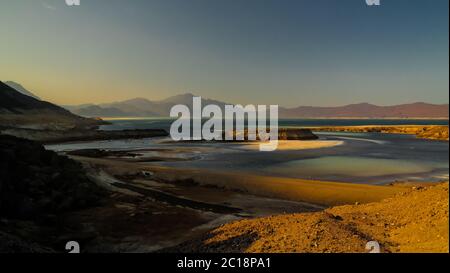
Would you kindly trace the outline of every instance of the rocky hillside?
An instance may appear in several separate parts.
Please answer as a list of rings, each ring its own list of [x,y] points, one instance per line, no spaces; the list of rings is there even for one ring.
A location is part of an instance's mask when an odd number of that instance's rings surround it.
[[[379,202],[362,205],[351,205],[334,207],[321,212],[284,215],[264,218],[239,221],[224,225],[211,231],[198,239],[181,245],[170,250],[186,252],[250,252],[254,253],[293,252],[365,252],[367,242],[376,241],[381,245],[381,252],[449,252],[449,182],[434,186],[420,187],[413,187],[394,197]]]
[[[4,83],[0,81],[0,127],[14,127],[34,129],[46,129],[61,130],[77,128],[90,128],[98,126],[101,123],[97,120],[80,117],[60,107],[48,102],[42,101],[32,97],[23,94]]]
[[[34,98],[38,100],[41,100],[41,98],[37,96],[28,90],[20,84],[12,81],[6,81],[4,83],[17,91],[23,94]]]
[[[47,150],[41,145],[35,142],[22,139],[11,136],[0,135],[0,216],[18,218],[32,218],[42,213],[56,213],[83,207],[95,203],[97,195],[96,186],[84,175],[80,164],[66,157]]]
[[[86,176],[80,164],[64,156],[60,156],[53,152],[45,150],[43,146],[34,142],[10,136],[0,135],[0,252],[41,252],[45,249],[40,244],[47,245],[56,242],[55,238],[49,236],[48,231],[54,236],[64,228],[60,226],[60,216],[64,213],[97,205],[104,195],[103,191]]]

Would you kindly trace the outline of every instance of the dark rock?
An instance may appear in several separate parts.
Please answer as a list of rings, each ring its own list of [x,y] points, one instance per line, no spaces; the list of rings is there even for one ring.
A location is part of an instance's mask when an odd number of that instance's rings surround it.
[[[317,137],[310,129],[296,129],[288,128],[286,129],[279,129],[279,140],[313,140],[318,139],[318,135]]]
[[[278,139],[281,140],[314,140],[318,139],[318,136],[313,133],[310,129],[285,128],[279,128],[278,131]],[[245,129],[243,133],[239,133],[238,131],[233,131],[233,139],[237,139],[236,135],[243,135],[244,139],[244,141],[248,141],[248,129]],[[259,133],[256,129],[256,137],[258,141],[260,139],[259,134]],[[228,133],[224,132],[222,136],[224,140],[225,138],[226,140],[226,135],[228,135]],[[270,131],[268,128],[267,130],[268,134]]]
[[[40,245],[33,243],[28,242],[16,236],[2,232],[0,230],[0,253],[51,253],[55,252],[52,249],[44,247]]]
[[[86,207],[96,205],[101,198],[103,191],[87,178],[80,164],[68,158],[46,150],[38,143],[10,136],[0,135],[0,217],[19,219],[37,219],[43,214],[61,213]]]

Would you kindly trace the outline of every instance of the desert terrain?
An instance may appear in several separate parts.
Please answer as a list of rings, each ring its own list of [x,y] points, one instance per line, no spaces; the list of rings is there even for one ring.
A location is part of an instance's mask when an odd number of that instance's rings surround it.
[[[375,241],[379,243],[381,252],[438,252],[449,253],[448,193],[449,185],[447,181],[436,185],[418,186],[410,187],[390,198],[367,204],[358,204],[332,207],[319,212],[281,215],[247,220],[243,220],[223,225],[194,240],[171,249],[171,251],[196,252],[236,252],[259,253],[291,253],[295,252],[306,253],[334,253],[345,252],[360,253],[367,252],[366,245],[369,241]]]

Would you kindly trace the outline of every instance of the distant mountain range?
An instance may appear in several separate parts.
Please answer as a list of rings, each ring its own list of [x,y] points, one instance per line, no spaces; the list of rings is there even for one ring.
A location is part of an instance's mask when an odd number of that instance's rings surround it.
[[[279,116],[287,118],[449,118],[449,104],[443,104],[440,105],[418,102],[416,103],[388,106],[379,106],[367,103],[354,104],[337,107],[313,107],[303,106],[289,109],[285,108],[280,109]]]
[[[125,117],[168,117],[171,109],[173,105],[179,104],[188,105],[191,109],[192,103],[192,98],[196,95],[189,93],[183,94],[170,97],[163,100],[153,101],[143,98],[136,98],[128,100],[110,103],[96,104],[87,104],[72,106],[63,106],[65,109],[47,102],[43,102],[35,95],[16,82],[9,81],[1,84],[0,97],[0,114],[19,112],[28,113],[36,112],[41,113],[51,111],[57,113],[58,118],[62,116],[79,119],[76,115],[84,117],[102,117],[106,118]],[[411,118],[449,118],[449,104],[431,104],[419,102],[416,103],[388,106],[379,106],[367,103],[353,104],[344,106],[328,107],[301,106],[293,108],[279,107],[279,118]],[[227,103],[217,100],[202,98],[202,105],[215,104],[224,109],[224,105],[233,103]],[[15,102],[23,101],[23,104],[12,106],[12,101],[6,95],[11,93],[11,89],[15,91]],[[72,114],[65,110],[69,110]]]
[[[67,109],[78,115],[89,117],[166,117],[170,116],[170,110],[174,105],[179,104],[188,105],[191,109],[193,96],[195,95],[188,93],[180,95],[174,96],[158,101],[153,101],[143,98],[138,98],[117,102],[94,105],[95,104],[75,106],[63,106]],[[219,106],[223,109],[226,103],[214,100],[202,98],[202,105],[215,104]]]
[[[289,108],[279,107],[279,118],[449,118],[449,104],[443,104],[439,105],[417,102],[419,103],[406,104],[390,106],[379,106],[367,103],[353,104],[344,106],[332,107],[324,107],[302,106],[294,108]],[[64,106],[69,110],[78,115],[89,117],[168,117],[172,106],[178,104],[183,104],[191,107],[192,103],[193,94],[189,93],[175,96],[159,101],[153,101],[143,98],[137,98],[120,102],[94,105]],[[223,110],[226,103],[215,100],[202,98],[202,105],[213,104],[219,105]]]
[[[0,81],[0,127],[8,127],[32,129],[55,129],[59,130],[77,128],[94,127],[100,123],[99,121],[78,116],[63,108],[48,102],[42,101],[30,95],[25,95],[25,90],[20,85],[16,86],[19,90],[17,90],[9,85]]]

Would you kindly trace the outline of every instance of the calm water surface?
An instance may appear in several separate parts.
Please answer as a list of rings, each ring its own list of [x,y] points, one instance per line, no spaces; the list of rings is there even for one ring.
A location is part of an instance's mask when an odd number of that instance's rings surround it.
[[[180,152],[180,156],[191,157],[195,155],[196,160],[158,163],[148,163],[177,167],[201,168],[220,171],[236,171],[260,175],[277,176],[360,183],[387,183],[395,181],[433,181],[448,180],[449,168],[448,154],[449,150],[449,142],[417,139],[413,136],[407,135],[366,133],[317,133],[322,140],[342,140],[344,144],[336,147],[306,150],[265,152],[244,149],[241,145],[221,143],[162,143],[160,138],[154,139],[102,141],[54,145],[47,147],[59,151],[90,148],[96,148],[116,150],[136,150],[152,148],[190,148],[186,151]],[[449,121],[405,120],[341,120],[280,120],[280,126],[306,126],[365,125],[369,123],[375,125],[408,124],[434,124],[447,125]],[[167,119],[148,119],[144,120],[116,120],[101,129],[107,130],[160,128],[169,129],[171,120]]]

